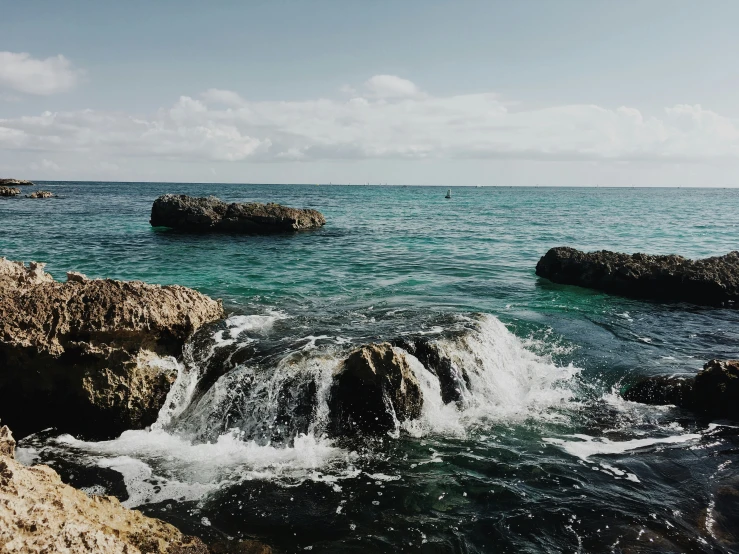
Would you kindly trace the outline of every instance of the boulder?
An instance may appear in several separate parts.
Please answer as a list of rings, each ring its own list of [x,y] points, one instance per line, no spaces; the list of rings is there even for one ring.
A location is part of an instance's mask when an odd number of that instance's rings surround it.
[[[32,186],[35,184],[28,180],[7,178],[3,178],[5,179],[0,179],[0,186]]]
[[[690,302],[705,305],[729,305],[739,300],[739,252],[735,251],[723,256],[694,260],[674,255],[625,254],[603,251],[588,253],[565,247],[550,249],[539,261],[536,267],[536,274],[557,283],[581,286],[630,297]]]
[[[331,433],[337,436],[360,434],[379,435],[395,431],[400,422],[420,417],[423,399],[420,386],[403,352],[395,349],[388,342],[364,346],[350,353],[336,373],[330,390],[329,413]]]
[[[266,204],[256,203],[234,203],[228,204],[214,197],[200,198],[183,195],[166,194],[156,199],[152,207],[150,223],[155,227],[166,227],[191,232],[222,232],[256,234],[263,234],[289,232],[318,228],[325,224],[325,218],[317,210],[292,208],[273,203]]]
[[[426,337],[410,338],[403,337],[390,342],[393,346],[401,348],[418,359],[424,367],[436,376],[439,381],[442,400],[445,404],[462,401],[463,390],[469,387],[469,378],[465,371],[454,364],[451,359],[440,347],[436,342]]]
[[[739,420],[739,360],[711,360],[705,364],[703,369],[694,377],[678,376],[655,376],[644,378],[622,392],[622,396],[627,400],[649,404],[663,405],[672,404],[709,417]]]
[[[176,375],[176,367],[169,357],[180,357],[185,342],[200,327],[223,316],[222,304],[186,287],[152,285],[134,281],[72,279],[64,283],[57,282],[43,270],[43,264],[32,263],[28,266],[0,258],[0,417],[22,436],[49,427],[94,438],[112,437],[129,428],[142,428],[154,422]]]
[[[20,190],[17,188],[10,187],[4,186],[0,186],[0,197],[9,197],[16,196],[20,195]]]
[[[40,190],[36,191],[26,196],[29,198],[35,199],[40,198],[50,198],[55,196],[52,192],[48,191]]]

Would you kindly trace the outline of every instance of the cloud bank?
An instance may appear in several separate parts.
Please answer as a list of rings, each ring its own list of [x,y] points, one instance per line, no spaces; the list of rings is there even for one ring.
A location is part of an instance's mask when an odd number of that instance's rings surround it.
[[[0,55],[0,89],[35,95],[50,95],[68,91],[74,88],[83,74],[81,70],[75,68],[69,60],[61,55],[44,59],[37,59],[26,53],[18,53],[3,51]]]
[[[302,162],[334,160],[455,160],[638,161],[670,163],[724,159],[739,160],[739,122],[696,105],[677,105],[650,116],[630,107],[611,109],[593,105],[564,105],[539,109],[513,108],[493,92],[440,96],[425,93],[413,82],[392,75],[376,75],[356,89],[345,86],[335,98],[320,98],[295,101],[251,101],[231,90],[209,89],[196,97],[182,96],[171,106],[146,115],[85,110],[0,119],[0,150],[35,152],[39,159],[51,159],[53,154],[92,156],[112,165],[124,165],[127,158],[145,158],[195,162]],[[62,56],[41,61],[16,54],[32,76],[44,73],[36,66],[52,67],[45,78],[13,81],[17,90],[46,94],[72,86],[74,78],[67,75],[69,64]],[[0,83],[8,83],[12,72],[3,64]]]

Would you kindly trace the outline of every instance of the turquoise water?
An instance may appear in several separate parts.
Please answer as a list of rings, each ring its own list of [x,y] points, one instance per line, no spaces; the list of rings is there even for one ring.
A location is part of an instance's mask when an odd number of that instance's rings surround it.
[[[316,444],[269,445],[242,417],[237,438],[218,417],[238,401],[215,400],[166,429],[169,454],[140,434],[108,444],[80,443],[48,436],[27,441],[40,459],[56,463],[77,484],[116,493],[147,511],[200,534],[259,537],[287,551],[355,551],[462,552],[637,551],[649,538],[664,551],[731,551],[737,506],[721,499],[720,487],[736,482],[739,440],[730,427],[715,427],[676,410],[642,407],[621,402],[613,391],[643,374],[697,371],[710,357],[739,357],[739,316],[736,311],[628,300],[578,288],[555,285],[534,276],[536,261],[552,246],[708,257],[737,249],[737,189],[525,188],[454,188],[452,200],[443,199],[446,189],[427,187],[285,186],[151,183],[43,183],[59,197],[47,200],[9,199],[0,201],[0,254],[11,259],[46,261],[48,271],[61,280],[68,269],[92,276],[186,285],[223,300],[231,318],[219,331],[231,329],[257,353],[249,383],[280,370],[282,360],[305,354],[337,357],[355,344],[421,333],[441,338],[460,328],[473,329],[478,339],[470,358],[481,358],[492,385],[471,410],[374,445],[327,444],[314,428],[309,436]],[[329,223],[321,230],[281,236],[189,235],[149,226],[151,202],[163,193],[215,195],[227,201],[269,201],[321,210]],[[145,487],[157,480],[185,493],[160,500]],[[190,450],[197,443],[218,444],[207,464]],[[236,368],[222,386],[240,392],[245,378]],[[124,488],[110,473],[125,476]],[[593,455],[582,452],[595,441]]]

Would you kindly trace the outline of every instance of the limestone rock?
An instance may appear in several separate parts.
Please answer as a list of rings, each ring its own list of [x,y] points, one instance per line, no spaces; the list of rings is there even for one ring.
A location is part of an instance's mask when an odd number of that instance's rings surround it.
[[[388,342],[364,346],[352,352],[337,371],[330,393],[329,410],[333,435],[349,435],[359,433],[371,435],[379,435],[396,430],[397,423],[420,417],[423,399],[420,386],[403,352],[395,349]]]
[[[36,191],[26,196],[29,198],[35,199],[42,198],[50,198],[55,196],[52,192],[48,191],[40,190]]]
[[[325,218],[316,210],[291,208],[272,203],[267,204],[255,203],[234,203],[228,204],[214,197],[199,198],[182,195],[167,194],[156,199],[152,207],[150,223],[156,227],[167,227],[192,232],[225,232],[263,234],[298,231],[320,227],[325,224]]]
[[[81,273],[74,271],[68,271],[67,274],[67,282],[84,282],[89,280],[88,277]]]
[[[22,436],[52,426],[63,432],[80,433],[96,438],[112,437],[129,428],[142,428],[154,422],[176,375],[176,368],[169,357],[180,357],[185,342],[199,327],[224,316],[221,303],[188,288],[111,280],[72,280],[62,284],[43,271],[43,264],[25,265],[0,258],[0,417]]]
[[[14,459],[14,454],[16,442],[14,439],[10,430],[7,426],[2,426],[0,429],[0,456],[6,456]]]
[[[0,179],[0,186],[31,186],[35,184],[28,180],[8,178]]]
[[[682,301],[706,305],[730,304],[739,300],[739,252],[735,251],[719,257],[694,260],[674,255],[659,256],[643,254],[632,255],[603,251],[588,253],[565,247],[551,248],[536,265],[536,274],[557,283],[581,286],[630,297]]]
[[[0,197],[9,197],[16,196],[20,195],[20,190],[17,188],[10,187],[4,186],[0,186]]]

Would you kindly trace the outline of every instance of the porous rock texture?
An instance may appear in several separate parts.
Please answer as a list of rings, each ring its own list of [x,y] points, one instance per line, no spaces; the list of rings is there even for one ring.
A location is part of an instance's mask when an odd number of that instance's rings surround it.
[[[52,192],[48,191],[40,190],[36,191],[26,196],[29,198],[35,199],[44,198],[51,198],[55,196]]]
[[[0,186],[0,197],[11,197],[20,195],[20,189],[12,187],[4,186]]]
[[[331,388],[329,401],[330,425],[333,435],[340,436],[359,434],[372,435],[380,435],[397,430],[397,424],[420,416],[423,400],[419,383],[414,374],[403,351],[392,347],[390,343],[369,344],[351,352],[338,369]]]
[[[704,305],[730,305],[739,300],[739,252],[733,251],[723,256],[694,260],[675,255],[650,255],[638,253],[633,255],[604,251],[587,253],[568,247],[551,248],[536,265],[536,274],[557,283],[581,286],[630,297],[689,302]]]
[[[739,420],[739,360],[719,360],[715,359],[706,363],[703,368],[695,377],[683,376],[655,376],[644,378],[625,390],[622,395],[627,400],[649,404],[663,405],[672,404],[712,418],[723,418]]]
[[[0,417],[22,437],[47,427],[95,438],[115,437],[124,430],[144,427],[154,422],[176,375],[176,367],[171,358],[180,356],[185,342],[199,327],[224,316],[221,303],[186,287],[151,285],[136,281],[88,280],[74,273],[66,283],[57,282],[43,270],[44,264],[15,262],[0,258]]]
[[[28,180],[20,179],[6,178],[2,178],[0,181],[0,186],[32,186],[35,184]]]
[[[150,222],[153,227],[167,227],[190,232],[220,232],[265,234],[297,231],[311,229],[323,226],[326,222],[324,216],[316,210],[292,208],[273,203],[264,204],[258,203],[234,203],[228,204],[215,197],[196,198],[185,195],[166,194],[156,199],[152,207]]]

